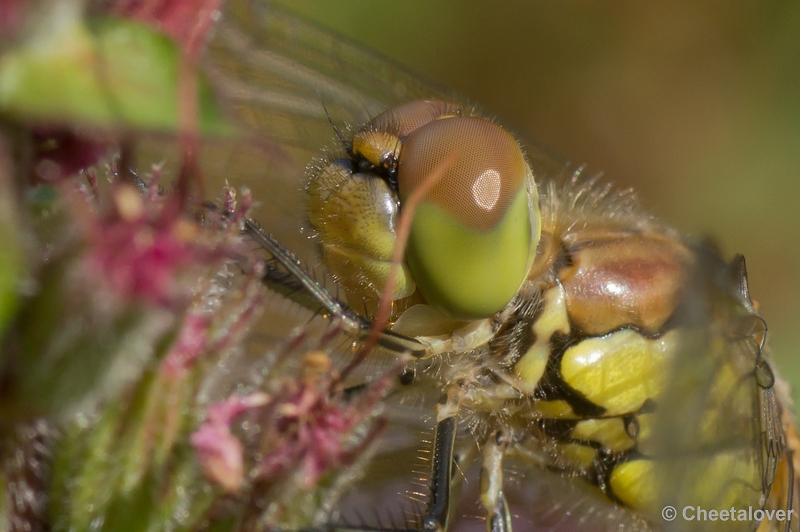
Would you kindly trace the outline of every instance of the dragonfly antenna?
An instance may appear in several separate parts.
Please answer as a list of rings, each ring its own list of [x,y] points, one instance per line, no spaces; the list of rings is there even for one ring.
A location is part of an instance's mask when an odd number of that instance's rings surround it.
[[[343,148],[349,152],[347,141],[346,140],[337,127],[334,122],[323,98],[320,92],[318,94],[327,118],[332,128],[342,144]]]

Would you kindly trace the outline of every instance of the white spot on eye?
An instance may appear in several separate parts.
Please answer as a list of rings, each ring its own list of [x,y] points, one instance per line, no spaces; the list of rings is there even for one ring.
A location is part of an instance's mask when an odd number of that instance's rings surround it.
[[[473,197],[477,205],[488,211],[492,210],[495,206],[500,196],[501,184],[501,177],[499,172],[494,169],[487,169],[481,173],[472,185],[472,189]]]

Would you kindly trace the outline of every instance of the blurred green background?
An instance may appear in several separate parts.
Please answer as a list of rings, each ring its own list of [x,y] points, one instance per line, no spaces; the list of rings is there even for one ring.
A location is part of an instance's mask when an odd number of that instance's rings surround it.
[[[402,63],[480,103],[575,163],[587,163],[590,174],[599,171],[622,187],[635,187],[647,209],[686,233],[700,237],[713,234],[727,253],[742,253],[747,257],[752,292],[770,326],[770,341],[782,373],[795,384],[794,397],[800,398],[800,181],[800,3],[787,1],[700,2],[685,0],[660,3],[638,2],[557,2],[450,0],[413,0],[398,2],[366,0],[279,0],[281,4]]]

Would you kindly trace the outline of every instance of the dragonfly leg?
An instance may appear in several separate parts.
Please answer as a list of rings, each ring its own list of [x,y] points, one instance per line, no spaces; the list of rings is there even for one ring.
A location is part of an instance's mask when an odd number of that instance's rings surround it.
[[[503,476],[502,463],[506,445],[503,433],[499,431],[494,438],[490,438],[484,447],[482,452],[483,456],[480,483],[481,494],[480,501],[486,512],[487,532],[511,532],[512,528],[510,511],[503,493]]]
[[[451,492],[454,467],[454,452],[457,429],[457,417],[453,415],[443,418],[438,422],[435,433],[433,455],[433,467],[430,485],[430,497],[425,515],[422,521],[422,532],[446,532],[452,504]]]
[[[306,270],[297,258],[271,235],[263,230],[254,220],[245,219],[244,224],[245,233],[257,244],[273,257],[281,267],[268,267],[263,280],[268,287],[277,292],[311,310],[337,320],[345,330],[364,340],[371,333],[372,322],[358,314],[336,298]],[[427,354],[427,347],[416,340],[388,330],[382,330],[377,341],[378,345],[390,352],[399,355],[407,353],[416,358],[421,358]]]
[[[454,414],[440,420],[437,425],[434,437],[433,448],[432,473],[429,486],[430,493],[426,511],[416,523],[401,527],[381,525],[353,524],[336,524],[332,523],[322,528],[307,529],[300,532],[446,532],[448,527],[449,515],[453,508],[451,491],[455,466],[455,444],[457,429],[457,418]]]

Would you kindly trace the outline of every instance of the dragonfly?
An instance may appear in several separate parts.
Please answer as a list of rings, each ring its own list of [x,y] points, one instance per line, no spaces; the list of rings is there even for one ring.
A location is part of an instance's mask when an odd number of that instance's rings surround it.
[[[498,294],[478,285],[489,275],[491,288],[502,282],[485,270],[441,300],[435,274],[426,276],[424,232],[411,233],[412,258],[397,270],[409,277],[405,288],[394,291],[392,314],[368,360],[350,377],[367,381],[410,353],[411,359],[385,403],[389,424],[349,494],[345,494],[323,529],[399,532],[437,530],[798,530],[798,519],[764,519],[764,511],[791,513],[798,508],[793,452],[796,447],[782,384],[769,363],[765,326],[749,297],[744,259],[724,262],[710,245],[691,243],[638,209],[632,196],[596,182],[536,142],[516,137],[451,91],[433,86],[398,66],[264,2],[229,1],[200,64],[225,108],[251,135],[245,142],[208,141],[201,150],[201,164],[209,189],[228,183],[249,189],[255,201],[248,214],[250,237],[290,274],[266,281],[278,293],[283,283],[304,287],[290,302],[277,295],[257,334],[260,345],[281,343],[293,327],[334,320],[345,330],[345,352],[353,353],[365,340],[387,279],[350,259],[336,261],[335,236],[325,234],[335,216],[325,210],[334,200],[346,204],[355,219],[374,205],[359,204],[342,189],[367,175],[402,211],[402,171],[414,133],[431,125],[470,124],[502,137],[517,167],[511,190],[521,223],[511,229],[517,272]],[[383,515],[404,501],[414,516],[399,523]],[[375,247],[369,236],[359,235],[348,246]],[[447,276],[463,257],[448,257],[442,278]],[[704,520],[702,512],[726,512],[726,520]],[[489,292],[492,302],[474,301],[472,290]],[[453,193],[446,174],[438,194]],[[429,174],[444,159],[441,155],[426,167]],[[331,174],[341,181],[331,186],[324,176]],[[462,206],[441,207],[455,216]]]

